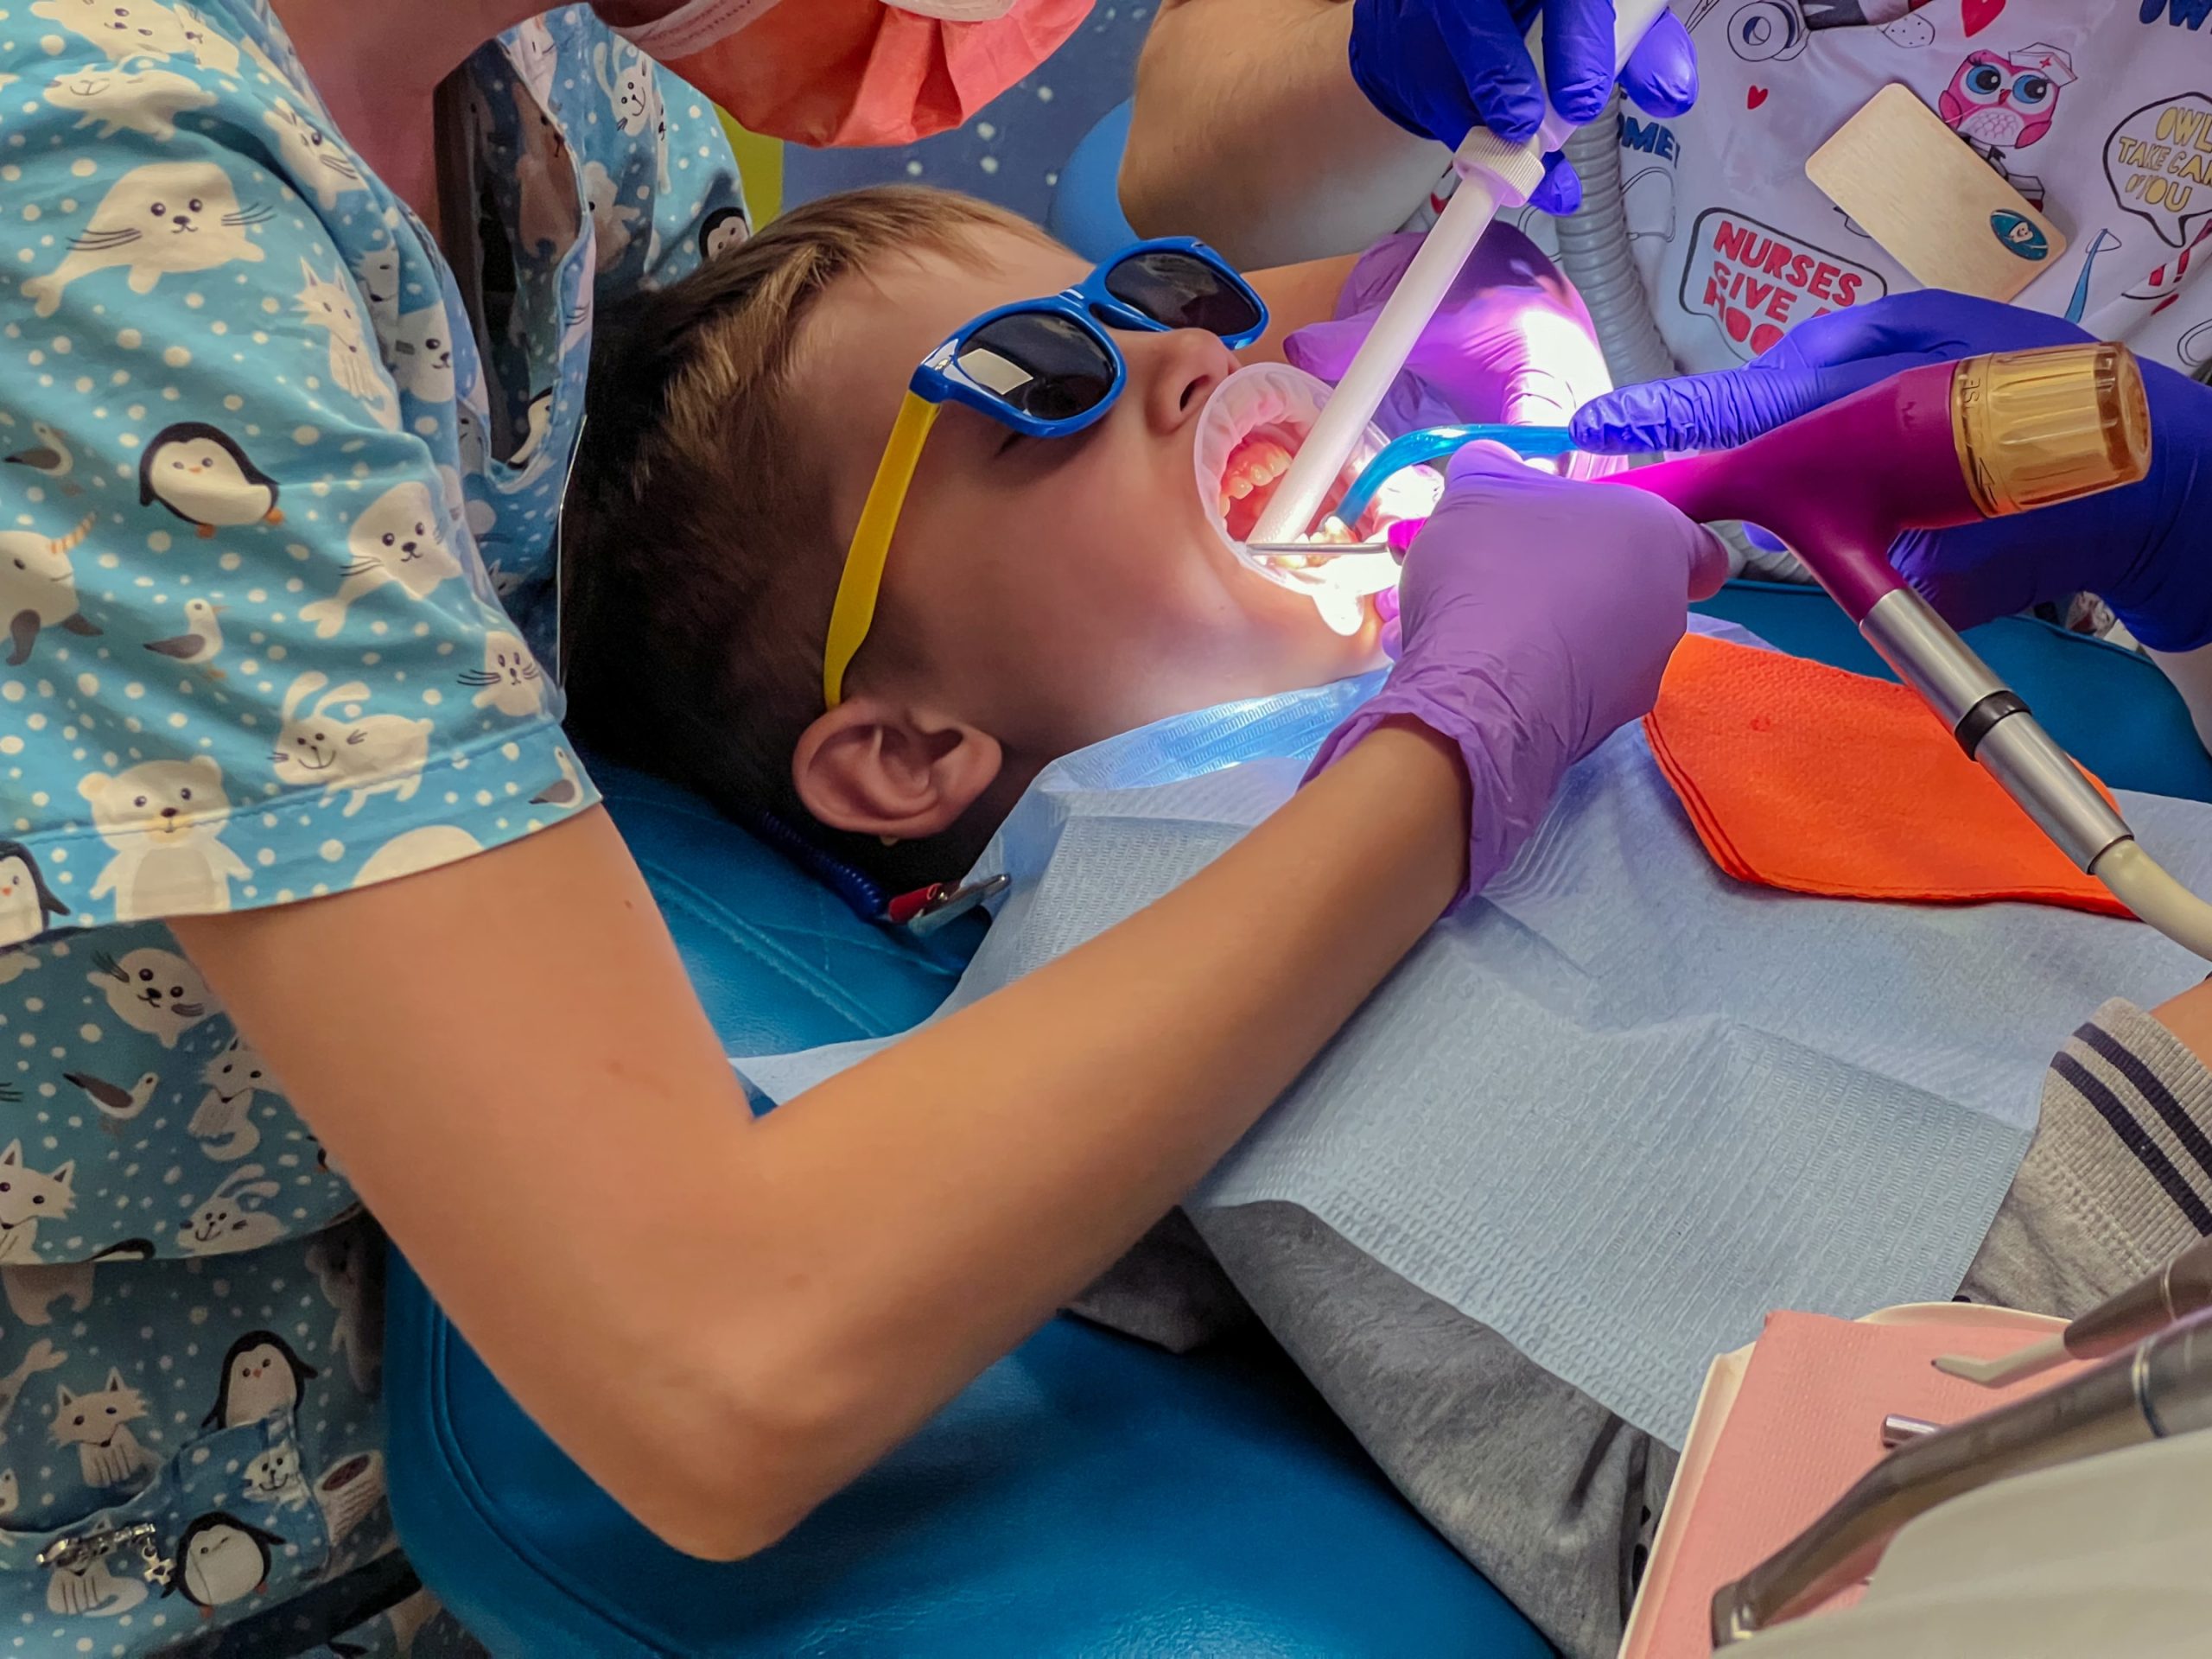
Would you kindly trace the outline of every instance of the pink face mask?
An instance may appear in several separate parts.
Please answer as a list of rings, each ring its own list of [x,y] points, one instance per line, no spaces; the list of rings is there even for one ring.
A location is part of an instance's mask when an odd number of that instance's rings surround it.
[[[624,30],[626,37],[719,104],[748,130],[817,147],[905,144],[956,126],[1039,64],[1071,35],[1090,9],[1091,0],[691,0],[655,22]]]

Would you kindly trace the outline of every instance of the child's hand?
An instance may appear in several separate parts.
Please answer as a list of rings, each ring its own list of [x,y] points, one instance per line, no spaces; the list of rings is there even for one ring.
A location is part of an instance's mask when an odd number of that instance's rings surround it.
[[[1654,702],[1666,662],[1685,627],[1688,600],[1715,592],[1727,574],[1726,551],[1711,533],[1645,493],[1559,480],[1532,470],[1498,446],[1476,443],[1453,458],[1446,494],[1408,552],[1400,594],[1402,654],[1382,691],[1324,743],[1312,770],[1316,773],[1385,719],[1412,717],[1456,743],[1465,759],[1471,794],[1468,895],[1506,867],[1543,816],[1567,768]]]
[[[1469,423],[1560,425],[1585,402],[1611,387],[1605,361],[1588,311],[1553,263],[1522,232],[1495,224],[1479,242],[1374,418],[1391,435],[1429,426]],[[1357,260],[1340,296],[1334,320],[1298,329],[1283,342],[1287,361],[1332,384],[1341,378],[1421,245],[1420,232],[1386,238]]]

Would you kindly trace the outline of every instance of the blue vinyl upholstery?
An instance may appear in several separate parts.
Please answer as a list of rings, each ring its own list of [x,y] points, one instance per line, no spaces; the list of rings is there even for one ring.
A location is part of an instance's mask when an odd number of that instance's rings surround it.
[[[702,1565],[660,1546],[613,1505],[516,1408],[396,1258],[388,1313],[389,1471],[401,1534],[423,1579],[499,1654],[554,1659],[654,1655],[963,1659],[1173,1654],[1519,1658],[1547,1651],[1533,1630],[1402,1503],[1282,1359],[1262,1340],[1179,1359],[1060,1319],[983,1376],[902,1450],[760,1559],[734,1566]],[[766,1052],[899,1028],[933,1008],[955,978],[973,933],[920,947],[859,923],[837,900],[690,797],[648,779],[601,772],[611,804],[658,895],[704,1002],[733,1052]],[[2177,696],[2142,658],[2029,621],[2007,620],[1975,632],[1974,643],[2082,759],[2114,785],[2212,799],[2212,772]],[[1816,591],[1734,586],[1705,608],[1737,619],[1787,650],[1869,672],[1880,670],[1841,614]]]

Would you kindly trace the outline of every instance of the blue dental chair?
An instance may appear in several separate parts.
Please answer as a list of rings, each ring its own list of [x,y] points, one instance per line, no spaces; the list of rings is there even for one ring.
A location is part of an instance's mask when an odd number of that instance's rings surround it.
[[[427,1586],[502,1659],[897,1656],[908,1659],[1175,1655],[1530,1659],[1548,1651],[1535,1631],[1404,1504],[1264,1338],[1177,1358],[1060,1318],[984,1375],[914,1440],[768,1553],[735,1567],[697,1563],[661,1546],[597,1490],[508,1398],[397,1257],[387,1309],[388,1468],[394,1510],[407,1553]],[[652,885],[707,1008],[734,1052],[766,1052],[902,1027],[933,1007],[956,977],[973,933],[921,944],[861,924],[831,895],[682,791],[632,774],[601,772],[610,805]],[[2112,785],[2212,799],[2212,771],[2179,702],[2152,666],[2132,654],[2031,621],[2008,620],[1970,636],[2060,738]],[[1838,610],[1816,591],[1738,583],[1707,606],[1796,652],[1870,673],[1882,671]]]

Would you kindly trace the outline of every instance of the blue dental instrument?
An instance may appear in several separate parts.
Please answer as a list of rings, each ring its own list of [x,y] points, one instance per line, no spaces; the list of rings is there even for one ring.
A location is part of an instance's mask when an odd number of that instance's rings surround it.
[[[1575,447],[1566,427],[1478,423],[1433,427],[1405,433],[1386,443],[1362,471],[1332,514],[1348,525],[1356,524],[1383,485],[1395,474],[1409,467],[1443,459],[1469,443],[1485,440],[1501,443],[1525,458],[1552,457],[1573,452]]]

